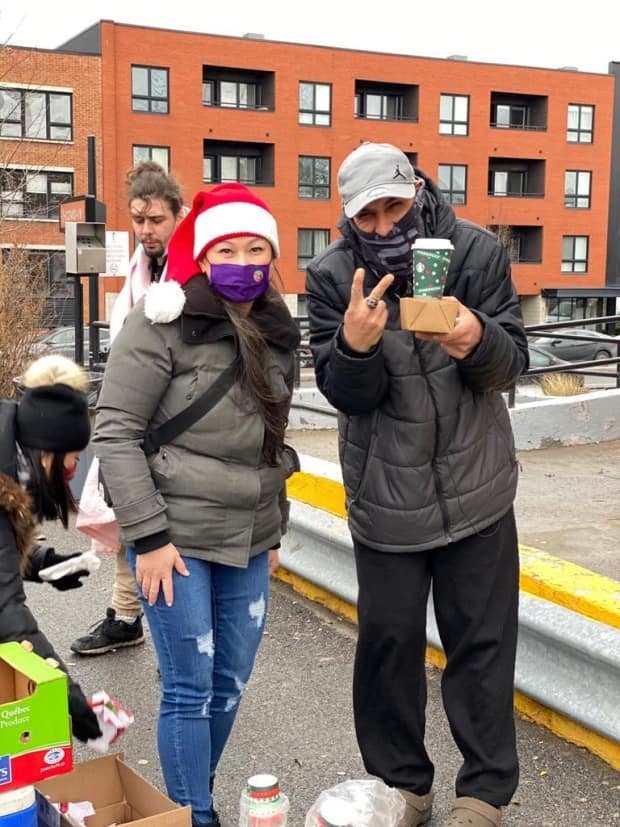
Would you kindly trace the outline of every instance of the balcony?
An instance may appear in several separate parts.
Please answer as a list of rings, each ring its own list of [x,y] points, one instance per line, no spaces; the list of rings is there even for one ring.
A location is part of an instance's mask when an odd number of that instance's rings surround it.
[[[203,182],[210,184],[229,182],[237,182],[252,186],[274,186],[274,145],[265,143],[243,142],[230,142],[205,139],[203,143]]]
[[[273,111],[275,107],[275,73],[250,70],[239,68],[229,68],[207,65],[203,65],[202,76],[202,102],[204,106],[211,107],[264,111]]]
[[[415,85],[384,83],[362,80],[355,80],[354,117],[362,119],[392,121],[399,121],[418,122],[418,115],[419,87]]]
[[[490,158],[489,162],[488,183],[488,195],[494,197],[535,198],[543,198],[545,187],[545,161],[526,159],[502,158]]]
[[[496,91],[491,93],[490,124],[491,128],[537,131],[545,131],[547,127],[547,114],[548,100],[546,96],[524,95]]]
[[[491,225],[487,228],[497,234],[507,250],[510,259],[513,264],[540,264],[542,260],[542,227],[538,226],[514,225]]]

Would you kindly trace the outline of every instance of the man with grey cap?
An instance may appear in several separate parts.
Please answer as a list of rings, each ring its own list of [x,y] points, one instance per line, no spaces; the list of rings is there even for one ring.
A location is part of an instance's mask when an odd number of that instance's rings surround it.
[[[518,784],[513,705],[518,593],[518,548],[513,509],[518,470],[510,421],[501,392],[510,388],[528,365],[527,342],[507,255],[496,235],[457,217],[432,180],[412,166],[403,151],[389,144],[364,143],[345,159],[338,172],[338,186],[345,213],[338,225],[341,236],[309,264],[306,281],[310,334],[318,387],[339,412],[339,448],[357,569],[359,631],[354,674],[353,698],[357,739],[367,771],[401,791],[407,806],[400,827],[423,825],[431,819],[434,767],[424,745],[426,692],[425,674],[426,612],[430,590],[447,663],[442,678],[443,701],[455,741],[464,759],[455,784],[456,797],[443,827],[496,827]],[[454,246],[444,291],[458,306],[457,322],[452,333],[415,334],[400,327],[399,298],[411,295],[413,280],[412,245],[416,238],[448,238]]]

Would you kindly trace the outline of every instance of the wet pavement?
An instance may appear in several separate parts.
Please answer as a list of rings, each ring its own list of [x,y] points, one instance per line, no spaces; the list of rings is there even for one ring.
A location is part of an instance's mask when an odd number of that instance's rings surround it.
[[[602,443],[565,447],[561,446],[517,453],[521,471],[515,507],[520,541],[620,582],[620,441]],[[324,430],[290,430],[287,439],[298,451],[333,462],[338,462],[336,429]]]
[[[321,791],[346,779],[367,777],[356,746],[351,707],[351,683],[356,627],[293,593],[284,583],[274,580],[264,641],[231,738],[218,771],[214,796],[224,827],[237,827],[241,787],[250,775],[261,770],[276,773],[291,801],[289,827],[304,827],[305,814]],[[78,658],[69,651],[70,642],[103,616],[111,594],[114,561],[104,557],[101,569],[89,578],[82,589],[61,594],[46,585],[28,584],[29,603],[40,623],[87,693],[103,689],[118,697],[137,717],[120,745],[130,765],[156,785],[163,788],[157,757],[156,720],[159,694],[155,656],[149,637],[143,646],[93,658]],[[506,808],[503,824],[507,827],[616,827],[620,824],[620,778],[617,772],[589,752],[561,740],[547,730],[518,718],[517,727],[522,780],[510,806]],[[436,807],[430,827],[440,827],[449,810],[459,760],[441,707],[439,671],[430,665],[427,669],[429,692],[427,712],[427,744],[436,768]],[[86,548],[85,538],[75,530],[47,527],[48,540],[60,553]],[[550,463],[532,464],[531,477],[553,473]],[[95,757],[86,747],[78,747],[77,760]]]

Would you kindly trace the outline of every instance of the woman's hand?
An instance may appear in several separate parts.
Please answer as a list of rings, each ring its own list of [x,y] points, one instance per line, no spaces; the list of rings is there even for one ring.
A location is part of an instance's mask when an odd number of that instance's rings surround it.
[[[279,565],[279,549],[275,548],[276,549],[270,549],[268,553],[269,557],[268,556],[269,576],[273,575]]]
[[[174,598],[173,589],[173,570],[184,576],[189,576],[189,572],[181,556],[176,548],[171,542],[164,546],[154,550],[137,555],[136,570],[136,580],[145,598],[151,606],[156,602],[161,588],[167,606],[172,606]]]

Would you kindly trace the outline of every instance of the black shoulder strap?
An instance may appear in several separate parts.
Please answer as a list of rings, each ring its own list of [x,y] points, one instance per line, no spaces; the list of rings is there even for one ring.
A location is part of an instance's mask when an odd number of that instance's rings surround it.
[[[208,412],[226,393],[234,383],[235,375],[235,362],[230,364],[203,394],[189,406],[178,414],[155,428],[150,429],[146,432],[143,444],[144,453],[148,456],[157,452],[162,445],[168,444],[177,436],[186,430]]]

